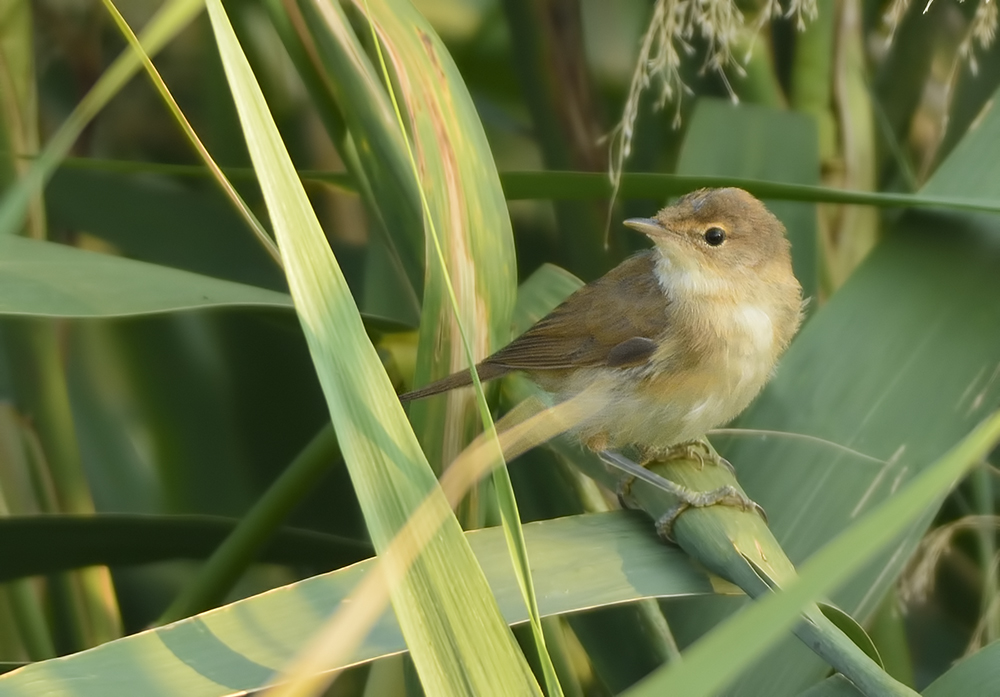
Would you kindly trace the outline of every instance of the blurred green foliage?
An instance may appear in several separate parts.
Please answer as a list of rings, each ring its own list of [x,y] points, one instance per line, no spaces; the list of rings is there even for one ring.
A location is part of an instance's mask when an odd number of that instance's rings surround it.
[[[460,287],[459,313],[480,356],[577,286],[604,273],[646,242],[617,224],[623,217],[652,214],[685,181],[662,177],[658,198],[547,199],[520,194],[504,208],[497,172],[608,172],[611,137],[627,106],[643,39],[658,8],[690,13],[708,6],[734,31],[715,36],[702,27],[675,38],[681,89],[658,111],[656,80],[638,99],[626,172],[719,177],[779,184],[768,204],[788,227],[798,275],[811,298],[810,317],[767,391],[731,429],[713,438],[753,498],[764,504],[777,539],[798,564],[925,469],[1000,405],[1000,222],[995,215],[837,205],[780,193],[784,183],[1000,205],[1000,122],[993,100],[1000,83],[1000,47],[978,39],[996,18],[996,2],[937,0],[929,7],[895,0],[819,0],[800,28],[795,5],[694,0],[421,0],[415,4],[451,54],[415,88],[390,64],[452,277],[475,279]],[[33,576],[3,574],[0,589],[0,661],[18,664],[82,650],[144,629],[199,583],[200,562],[232,524],[196,514],[256,521],[212,605],[232,602],[352,561],[366,548],[369,532],[337,443],[320,439],[330,416],[301,327],[289,309],[288,282],[210,176],[146,77],[139,73],[85,127],[43,191],[29,195],[20,238],[0,242],[0,516],[10,516],[11,535],[0,519],[0,555]],[[232,0],[225,5],[296,168],[342,175],[349,187],[307,178],[308,194],[387,373],[399,390],[461,365],[453,317],[361,3]],[[870,630],[892,676],[930,695],[1000,694],[995,643],[949,672],[953,661],[999,639],[996,470],[986,462],[935,506],[912,513],[916,523],[833,597]],[[41,149],[127,44],[100,3],[6,0],[0,7],[0,207],[9,205]],[[658,603],[648,594],[601,596],[581,582],[575,612],[543,623],[556,671],[567,694],[617,695],[722,623],[744,601],[691,589]],[[155,55],[155,65],[200,137],[261,221],[268,218],[208,19],[201,13]],[[612,500],[573,467],[588,456],[566,447],[535,449],[510,470],[524,519],[539,520],[605,509]],[[849,694],[853,687],[823,679],[829,668],[790,637],[729,686],[726,695]],[[474,405],[417,406],[414,423],[433,470],[441,472],[479,427]],[[399,694],[420,689],[386,658],[335,683],[334,694],[361,694],[388,683]],[[189,667],[217,659],[185,625],[163,642]],[[499,522],[490,483],[465,500],[459,518],[469,526]],[[160,6],[148,0],[116,3],[133,29],[144,27]],[[235,652],[250,668],[233,690],[259,687],[271,671]],[[52,515],[62,540],[16,525],[37,515]],[[70,556],[66,545],[91,546],[92,534],[90,516],[109,531],[102,547]],[[0,680],[0,694],[34,694],[15,674]],[[386,46],[413,23],[379,25]],[[733,57],[719,70],[709,60],[723,41]],[[566,524],[578,549],[589,517]],[[364,660],[400,650],[372,640]],[[467,90],[475,110],[449,98],[456,83]],[[150,517],[135,534],[121,514]],[[275,483],[300,462],[298,484]],[[281,623],[261,599],[260,622]],[[449,228],[449,215],[465,220],[464,237]],[[196,165],[182,176],[162,165]],[[623,519],[648,536],[639,516]]]

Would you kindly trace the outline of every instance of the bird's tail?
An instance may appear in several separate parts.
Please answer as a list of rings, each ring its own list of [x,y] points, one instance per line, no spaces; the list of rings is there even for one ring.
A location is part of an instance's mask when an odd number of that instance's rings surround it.
[[[458,388],[468,386],[472,384],[471,370],[465,369],[415,390],[399,395],[400,402],[407,402],[443,393]],[[507,373],[509,369],[504,366],[488,363],[483,363],[476,367],[480,380],[484,382],[497,378]]]

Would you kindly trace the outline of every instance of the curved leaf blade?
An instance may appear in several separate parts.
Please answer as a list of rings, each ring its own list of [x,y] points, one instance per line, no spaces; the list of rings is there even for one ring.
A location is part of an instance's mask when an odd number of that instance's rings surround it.
[[[512,230],[496,167],[478,113],[453,61],[437,34],[407,0],[357,0],[355,4],[369,15],[399,84],[401,103],[412,129],[415,157],[431,220],[425,223],[426,278],[422,308],[420,338],[415,381],[420,384],[468,366],[458,323],[464,327],[476,362],[509,340],[511,317],[516,297],[516,267]],[[457,456],[462,444],[445,424],[467,424],[472,400],[447,397],[414,403],[410,415],[431,465],[438,470]],[[458,303],[456,318],[445,284],[439,253],[443,259]],[[432,231],[439,237],[439,248]]]
[[[539,688],[500,613],[451,510],[426,461],[372,344],[366,337],[356,305],[294,169],[253,74],[220,2],[209,0],[208,9],[223,62],[279,244],[289,285],[346,463],[376,550],[385,555],[394,537],[418,507],[430,508],[432,523],[423,517],[413,532],[424,540],[412,565],[406,565],[394,554],[388,554],[390,591],[395,612],[426,690],[436,694],[480,694],[494,689],[512,693],[535,693]]]
[[[292,299],[288,294],[157,265],[88,251],[55,243],[12,236],[0,236],[0,315],[19,315],[72,318],[101,318],[122,317],[222,307],[256,307],[292,309]]]
[[[122,639],[63,659],[31,665],[0,677],[0,697],[51,692],[74,697],[149,694],[181,694],[192,697],[215,697],[263,687],[340,605],[372,566],[371,559],[346,568],[258,595],[177,623]],[[659,541],[644,518],[633,513],[619,512],[562,518],[524,525],[525,538],[534,561],[540,612],[546,616],[653,597],[712,594],[713,584],[682,552]],[[510,562],[503,531],[495,527],[465,534],[484,571],[507,623],[527,622],[527,614]],[[346,664],[351,665],[402,652],[407,649],[391,612],[387,612]]]

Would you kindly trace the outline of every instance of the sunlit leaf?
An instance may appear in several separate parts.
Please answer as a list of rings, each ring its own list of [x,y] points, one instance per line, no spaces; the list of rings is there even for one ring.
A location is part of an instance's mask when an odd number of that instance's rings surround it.
[[[219,696],[262,687],[302,648],[310,635],[343,603],[361,577],[371,568],[371,560],[220,608],[174,624],[120,640],[69,658],[36,664],[0,678],[0,697],[49,691],[74,697],[128,695],[153,692],[197,697]],[[540,610],[546,616],[646,598],[712,593],[712,584],[679,550],[661,544],[642,517],[627,512],[557,519],[524,526],[537,580]],[[512,571],[502,529],[490,528],[465,534],[482,566],[507,622],[516,623],[527,619],[520,591]],[[386,613],[347,663],[361,662],[403,651],[407,648],[390,611]]]
[[[516,692],[537,690],[537,685],[502,618],[457,523],[426,462],[375,351],[365,335],[358,310],[294,170],[253,75],[220,3],[212,1],[208,6],[220,51],[279,245],[293,298],[327,402],[334,427],[375,547],[382,553],[413,511],[426,499],[437,519],[418,528],[425,545],[409,569],[397,564],[390,586],[394,609],[427,691],[443,694],[466,694],[495,689]]]

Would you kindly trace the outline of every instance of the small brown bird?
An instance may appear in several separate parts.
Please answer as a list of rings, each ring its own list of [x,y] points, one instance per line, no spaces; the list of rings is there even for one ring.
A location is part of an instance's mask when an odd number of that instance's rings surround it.
[[[655,246],[629,258],[602,277],[581,288],[530,329],[476,366],[483,382],[521,370],[559,402],[585,393],[593,409],[573,430],[593,450],[635,446],[648,458],[700,437],[737,416],[761,390],[802,321],[802,290],[792,271],[789,244],[782,224],[753,196],[738,188],[702,189],[689,194],[649,219],[628,219],[624,224],[647,235]],[[472,384],[468,369],[401,396],[402,401],[418,399]]]

